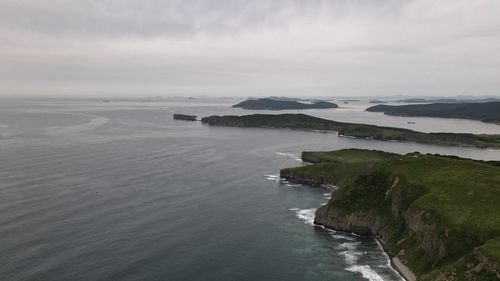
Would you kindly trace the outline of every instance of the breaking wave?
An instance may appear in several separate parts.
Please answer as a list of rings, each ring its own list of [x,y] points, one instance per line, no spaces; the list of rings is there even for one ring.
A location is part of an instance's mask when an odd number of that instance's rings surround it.
[[[315,214],[316,209],[314,208],[307,209],[291,208],[290,210],[294,212],[295,212],[296,217],[304,221],[304,223],[309,225],[314,226],[314,222]]]
[[[279,174],[269,174],[264,177],[268,180],[274,181],[275,182],[280,183],[281,186],[288,187],[295,187],[302,186],[299,184],[294,184],[282,178],[281,178]]]
[[[358,264],[359,259],[366,253],[359,250],[360,241],[354,242],[349,242],[341,243],[338,247],[344,249],[343,253],[344,255],[345,261],[347,265],[346,270],[357,273],[359,273],[365,278],[371,281],[384,281],[384,279],[368,265],[362,265]],[[344,236],[342,239],[349,238]]]
[[[275,152],[276,155],[279,155],[288,157],[293,159],[299,162],[303,162],[300,155],[293,153],[289,153]]]
[[[346,268],[348,271],[361,273],[363,277],[371,281],[384,281],[384,279],[379,275],[368,265],[354,265],[347,268]]]

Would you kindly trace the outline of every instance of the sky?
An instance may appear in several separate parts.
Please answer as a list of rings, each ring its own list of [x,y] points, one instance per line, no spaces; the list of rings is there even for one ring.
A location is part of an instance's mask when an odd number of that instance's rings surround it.
[[[500,0],[247,0],[18,0],[0,0],[0,96],[201,96],[347,96],[408,95],[431,96],[466,95],[500,95]]]

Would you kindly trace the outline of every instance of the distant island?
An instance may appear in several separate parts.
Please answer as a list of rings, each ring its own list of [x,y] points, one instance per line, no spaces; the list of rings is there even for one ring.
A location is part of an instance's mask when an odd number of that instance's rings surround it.
[[[387,103],[386,101],[378,100],[370,100],[369,103],[374,104],[383,104]]]
[[[386,127],[371,125],[339,122],[315,117],[303,114],[280,114],[276,115],[268,114],[253,114],[242,116],[215,116],[205,117],[201,119],[202,123],[213,126],[246,127],[275,128],[304,129],[302,130],[315,130],[323,132],[338,132],[338,136],[344,136],[389,141],[405,141],[430,144],[465,146],[500,149],[500,135],[481,135],[457,133],[426,133],[400,128]]]
[[[356,99],[341,99],[338,101],[345,102],[359,102],[362,100]]]
[[[444,103],[422,104],[394,106],[388,105],[377,105],[366,109],[366,111],[373,112],[382,112],[389,115],[404,116],[436,117],[447,118],[454,118],[478,120],[483,122],[500,123],[500,102],[485,102],[483,103],[458,103],[454,104]]]
[[[500,98],[494,98],[472,99],[460,99],[446,98],[434,99],[414,98],[410,98],[412,99],[407,99],[397,100],[393,102],[402,103],[476,103],[495,102],[500,102]]]
[[[286,100],[282,99],[278,100],[270,98],[264,98],[260,99],[250,100],[243,101],[231,107],[238,108],[257,110],[286,110],[309,109],[321,109],[338,108],[337,104],[324,101],[315,101],[311,103],[306,103],[300,102],[293,100]]]
[[[302,152],[302,160],[315,164],[281,170],[280,176],[292,182],[335,186],[336,190],[332,194],[330,201],[316,211],[314,223],[336,230],[374,236],[382,242],[392,258],[392,263],[407,280],[431,281],[440,280],[460,280],[464,281],[485,280],[500,280],[500,203],[500,162],[477,161],[453,156],[431,155],[412,153],[405,155],[358,149],[348,149],[328,152]]]
[[[173,117],[173,119],[179,120],[190,121],[195,121],[197,120],[197,116],[193,115],[179,114],[174,114]]]

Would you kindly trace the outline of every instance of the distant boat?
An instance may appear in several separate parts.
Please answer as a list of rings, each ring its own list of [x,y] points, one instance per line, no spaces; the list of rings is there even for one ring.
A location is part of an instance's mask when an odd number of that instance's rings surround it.
[[[411,124],[415,124],[415,122],[413,121],[409,121],[406,123]]]
[[[102,100],[102,102],[110,102],[110,100],[109,99],[106,99]]]

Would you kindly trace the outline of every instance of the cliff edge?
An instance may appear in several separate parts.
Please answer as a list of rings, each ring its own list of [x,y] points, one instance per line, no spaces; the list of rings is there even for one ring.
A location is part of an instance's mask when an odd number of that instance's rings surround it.
[[[500,280],[500,173],[500,168],[494,163],[437,155],[424,155],[416,153],[401,155],[365,150],[350,149],[330,152],[303,152],[303,160],[312,160],[315,164],[302,167],[281,170],[281,176],[291,181],[321,184],[326,183],[341,186],[333,193],[329,203],[316,211],[315,223],[333,229],[365,235],[372,235],[383,241],[390,255],[397,258],[416,274],[418,280],[462,280],[467,281],[478,280]]]

